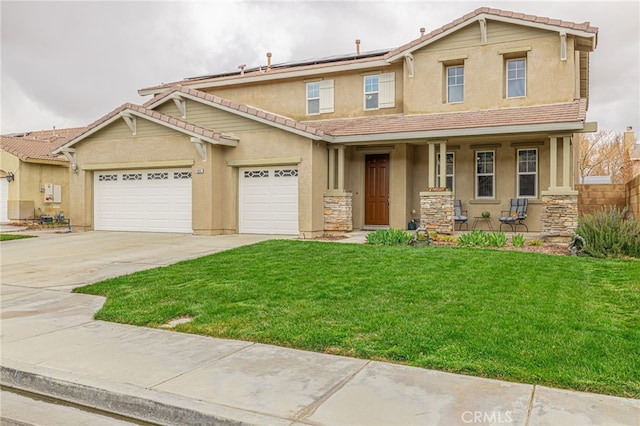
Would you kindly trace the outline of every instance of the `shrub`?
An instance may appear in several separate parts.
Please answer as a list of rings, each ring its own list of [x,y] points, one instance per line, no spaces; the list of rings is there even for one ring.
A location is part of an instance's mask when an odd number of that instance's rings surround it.
[[[525,237],[521,234],[514,234],[512,238],[512,245],[515,247],[523,247],[525,244]]]
[[[373,245],[386,245],[390,246],[397,245],[407,245],[411,242],[412,238],[410,234],[403,230],[394,229],[393,227],[388,229],[380,229],[370,233],[366,237],[366,243]]]
[[[481,230],[475,230],[462,235],[458,239],[458,245],[462,246],[477,247],[503,247],[507,243],[507,238],[504,232],[495,232],[487,233]]]
[[[487,235],[489,246],[494,247],[501,247],[505,246],[507,242],[507,238],[505,233],[503,232],[492,232],[488,234]]]
[[[627,209],[622,209],[612,206],[595,212],[581,216],[578,220],[577,234],[585,239],[585,253],[594,257],[631,257],[640,258],[640,221],[626,218]]]
[[[449,242],[456,243],[458,242],[458,238],[448,235],[443,235],[439,237],[439,240],[442,242]]]

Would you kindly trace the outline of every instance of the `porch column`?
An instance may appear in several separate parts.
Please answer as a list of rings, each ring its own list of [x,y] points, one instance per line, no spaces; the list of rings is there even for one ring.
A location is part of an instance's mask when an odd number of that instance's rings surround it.
[[[335,190],[335,176],[336,158],[335,153],[336,151],[334,147],[330,147],[328,150],[328,190]]]
[[[549,190],[553,190],[553,189],[557,188],[557,137],[550,137],[550,179]]]
[[[345,146],[340,146],[337,150],[338,157],[337,160],[337,169],[338,167],[337,174],[337,189],[344,192],[345,186]]]
[[[447,152],[447,145],[446,141],[440,142],[440,187],[446,187],[446,178],[447,158],[446,154]]]
[[[436,163],[435,158],[435,143],[429,143],[428,148],[428,187],[431,188],[435,187],[435,175],[436,177],[435,168]]]
[[[324,231],[326,235],[338,234],[353,231],[352,194],[345,191],[345,146],[329,147],[328,158],[328,189],[324,195]]]
[[[570,176],[571,160],[571,136],[563,136],[563,178],[562,187],[568,190],[572,189],[571,188]]]
[[[566,242],[572,238],[577,227],[578,211],[578,192],[572,189],[571,180],[571,135],[566,135],[550,137],[550,183],[547,191],[541,191],[542,206],[541,219],[541,231],[544,241],[561,242]],[[557,168],[558,164],[558,138],[562,138],[562,186],[558,184]]]

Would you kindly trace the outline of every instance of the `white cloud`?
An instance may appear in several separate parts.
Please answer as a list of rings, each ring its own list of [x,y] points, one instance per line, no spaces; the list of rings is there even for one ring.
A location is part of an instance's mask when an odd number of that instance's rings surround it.
[[[591,55],[591,94],[589,120],[598,121],[601,127],[621,131],[629,124],[640,129],[640,65],[640,3],[636,1],[610,2],[569,1],[551,2],[527,1],[454,1],[440,2],[418,1],[315,1],[113,2],[0,2],[2,18],[2,133],[43,128],[86,125],[125,102],[144,102],[137,94],[137,89],[188,77],[236,71],[238,65],[258,66],[266,64],[266,52],[273,52],[273,63],[278,63],[355,52],[355,39],[360,39],[362,51],[397,47],[419,36],[419,27],[431,31],[482,6],[487,6],[579,22],[588,20],[600,28],[598,49]]]

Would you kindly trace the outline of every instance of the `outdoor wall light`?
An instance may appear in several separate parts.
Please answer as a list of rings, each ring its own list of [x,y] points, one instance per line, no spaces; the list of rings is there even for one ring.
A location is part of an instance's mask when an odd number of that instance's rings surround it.
[[[7,182],[11,182],[14,181],[14,174],[12,172],[8,172],[6,176],[6,178]]]

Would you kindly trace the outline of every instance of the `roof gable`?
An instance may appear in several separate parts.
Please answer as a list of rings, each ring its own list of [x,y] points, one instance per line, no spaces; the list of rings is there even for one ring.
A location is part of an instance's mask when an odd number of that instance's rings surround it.
[[[308,123],[302,123],[281,115],[247,105],[236,103],[220,97],[197,90],[182,86],[178,86],[168,90],[146,102],[144,106],[152,110],[167,102],[175,100],[186,99],[202,103],[211,107],[237,115],[261,123],[302,136],[316,140],[321,140],[323,136],[323,131],[317,129]]]
[[[235,136],[229,135],[203,128],[187,122],[135,104],[127,103],[117,108],[88,126],[85,131],[54,151],[54,153],[60,153],[71,148],[76,144],[108,126],[118,120],[123,119],[130,127],[132,134],[135,134],[135,125],[133,120],[136,118],[141,118],[172,129],[198,139],[214,144],[236,146],[238,141]]]
[[[393,50],[384,56],[387,61],[395,61],[415,51],[438,41],[470,25],[475,24],[480,28],[492,25],[486,21],[494,21],[522,26],[530,28],[568,34],[591,40],[591,50],[596,48],[598,28],[592,26],[587,22],[581,24],[561,20],[489,8],[482,7],[437,29]]]

